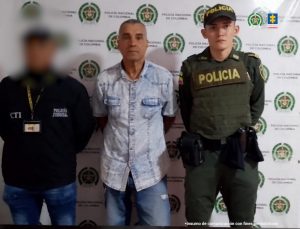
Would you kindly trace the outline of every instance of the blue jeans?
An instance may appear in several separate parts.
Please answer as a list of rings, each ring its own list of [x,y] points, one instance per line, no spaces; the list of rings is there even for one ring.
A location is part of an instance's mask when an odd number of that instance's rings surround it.
[[[115,190],[106,186],[105,197],[105,203],[107,211],[107,223],[111,226],[130,225],[131,212],[132,208],[131,195],[133,194],[135,198],[138,220],[138,225],[164,226],[168,226],[171,224],[170,207],[167,189],[167,177],[163,178],[160,182],[155,185],[141,191],[137,192],[135,188],[134,182],[131,176],[129,176],[125,192]]]
[[[43,202],[45,202],[47,206],[51,221],[53,225],[75,225],[76,211],[76,182],[68,185],[61,187],[44,191],[33,191],[7,185],[5,185],[3,199],[8,205],[10,209],[14,224],[21,225],[38,225],[41,223],[39,221]]]

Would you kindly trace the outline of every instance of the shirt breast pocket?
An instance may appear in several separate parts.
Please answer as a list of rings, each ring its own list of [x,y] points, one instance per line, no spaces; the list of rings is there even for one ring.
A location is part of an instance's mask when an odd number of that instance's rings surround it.
[[[147,119],[151,119],[153,116],[159,112],[161,112],[161,102],[159,98],[146,98],[142,99],[142,109],[141,107],[142,116]]]
[[[121,99],[118,97],[112,96],[108,96],[108,97],[104,99],[104,104],[107,106],[109,115],[111,115],[111,116],[116,118],[120,116],[121,110]]]

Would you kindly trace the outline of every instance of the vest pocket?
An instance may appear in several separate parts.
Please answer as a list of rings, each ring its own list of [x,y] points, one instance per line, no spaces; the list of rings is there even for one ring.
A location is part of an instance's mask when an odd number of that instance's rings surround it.
[[[104,104],[107,105],[109,114],[113,117],[119,117],[121,112],[121,99],[119,97],[109,96],[108,97],[104,99]]]
[[[159,98],[146,98],[142,99],[142,106],[141,113],[142,111],[142,116],[147,119],[151,119],[155,114],[161,110],[161,102]]]

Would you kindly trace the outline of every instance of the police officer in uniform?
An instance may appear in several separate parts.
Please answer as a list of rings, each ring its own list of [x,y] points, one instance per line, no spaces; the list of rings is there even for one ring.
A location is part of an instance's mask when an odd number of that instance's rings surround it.
[[[43,202],[46,203],[50,216],[53,225],[76,225],[76,154],[83,150],[89,139],[94,129],[94,122],[87,92],[83,85],[73,78],[56,72],[51,64],[57,48],[56,40],[51,31],[43,27],[34,27],[25,34],[23,42],[25,61],[25,70],[18,75],[5,77],[0,84],[0,136],[4,141],[2,169],[5,185],[3,197],[10,209],[12,217],[14,223],[20,225],[38,225]]]
[[[262,66],[257,54],[240,52],[233,49],[233,37],[239,33],[239,27],[235,24],[236,18],[235,12],[230,6],[218,4],[205,11],[204,20],[204,27],[201,31],[204,38],[208,40],[209,46],[202,53],[188,57],[183,63],[179,80],[180,105],[182,118],[187,132],[198,135],[200,140],[199,149],[201,155],[196,156],[197,160],[196,164],[194,155],[183,161],[186,169],[185,187],[186,209],[186,215],[188,222],[204,225],[209,222],[217,195],[220,191],[226,205],[231,226],[245,225],[251,225],[254,220],[258,183],[258,172],[257,168],[258,162],[263,160],[257,144],[255,131],[250,127],[256,124],[263,111],[264,105],[264,81],[262,77]]]

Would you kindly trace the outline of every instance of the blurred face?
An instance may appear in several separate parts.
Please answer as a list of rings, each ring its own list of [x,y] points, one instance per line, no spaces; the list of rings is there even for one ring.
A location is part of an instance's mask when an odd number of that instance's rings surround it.
[[[46,41],[33,38],[32,40],[28,41],[25,45],[25,51],[24,49],[25,55],[26,67],[31,70],[34,71],[38,72],[48,70],[52,63],[55,54],[56,48],[55,42],[51,40],[46,40]]]
[[[208,40],[209,46],[213,49],[219,51],[220,51],[233,48],[233,37],[237,35],[239,31],[239,27],[235,25],[235,22],[226,17],[222,17],[215,20],[214,20],[212,24],[208,25],[203,29],[202,28],[201,32],[204,38]]]
[[[118,48],[120,51],[122,55],[124,60],[131,61],[136,62],[134,61],[139,61],[144,60],[146,51],[148,46],[147,36],[145,26],[141,24],[135,23],[137,24],[133,24],[127,23],[129,24],[124,24],[121,28],[119,32],[118,43]]]

